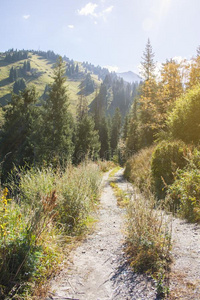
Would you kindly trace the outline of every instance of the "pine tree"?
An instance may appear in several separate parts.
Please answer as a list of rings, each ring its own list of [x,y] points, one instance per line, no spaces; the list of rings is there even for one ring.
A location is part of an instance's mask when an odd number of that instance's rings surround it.
[[[101,123],[99,129],[99,137],[101,145],[100,152],[100,156],[102,159],[109,160],[111,155],[110,142],[110,132],[107,118],[104,115],[101,119]]]
[[[87,114],[88,110],[88,103],[87,99],[83,94],[81,90],[81,95],[79,97],[77,108],[77,120],[78,122],[81,121],[82,118]]]
[[[154,139],[154,136],[156,132],[157,124],[156,116],[157,114],[157,90],[158,90],[154,72],[155,70],[154,55],[151,44],[149,38],[143,55],[141,65],[142,63],[142,69],[141,73],[145,80],[140,87],[140,100],[139,98],[140,105],[140,109],[139,113],[140,117],[140,126],[142,138],[142,146],[147,146],[151,145]]]
[[[87,157],[91,158],[92,159],[97,159],[98,155],[99,155],[100,145],[98,132],[94,129],[95,126],[93,118],[86,113],[82,116],[82,117],[78,123],[77,128],[76,135],[75,156],[75,162],[79,162]]]
[[[119,108],[116,108],[115,113],[112,119],[111,136],[111,146],[112,154],[114,154],[114,153],[117,148],[120,136],[121,124],[121,116]]]
[[[0,142],[0,153],[1,155],[0,160],[4,161],[3,166],[3,179],[5,179],[8,172],[12,169],[14,164],[17,166],[21,166],[27,163],[31,164],[34,160],[33,133],[35,124],[37,121],[37,108],[35,104],[37,100],[37,95],[34,87],[30,89],[26,89],[18,95],[13,94],[11,102],[9,106],[6,111],[5,118],[5,122],[2,130]]]
[[[155,65],[154,58],[155,54],[153,52],[152,45],[151,47],[150,39],[148,39],[145,49],[145,51],[143,53],[142,61],[141,63],[142,67],[141,74],[145,80],[149,80],[155,76],[154,71],[155,73]]]
[[[15,94],[19,94],[19,92],[25,90],[26,86],[26,83],[24,79],[22,78],[20,78],[16,80],[13,86],[13,91]]]
[[[45,104],[44,105],[45,112],[44,119],[45,124],[44,125],[44,147],[43,151],[46,159],[54,158],[58,161],[68,159],[71,157],[73,151],[72,136],[72,117],[68,110],[69,104],[66,85],[65,84],[66,80],[65,73],[65,65],[63,62],[61,57],[59,57],[54,70],[54,80],[50,87],[50,91]]]
[[[129,156],[130,152],[132,154],[139,150],[140,145],[139,142],[139,131],[138,112],[138,100],[139,99],[135,98],[130,114],[127,127],[126,140],[126,151]]]

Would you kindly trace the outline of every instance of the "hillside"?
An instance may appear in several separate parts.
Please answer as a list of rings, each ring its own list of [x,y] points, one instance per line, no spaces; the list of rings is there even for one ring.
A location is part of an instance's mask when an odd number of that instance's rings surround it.
[[[53,69],[56,59],[48,59],[43,56],[44,52],[39,53],[30,51],[27,53],[28,59],[23,59],[13,62],[5,61],[6,53],[1,53],[0,56],[0,105],[3,106],[9,103],[13,89],[14,81],[12,82],[10,81],[9,76],[11,68],[17,69],[19,74],[19,78],[23,78],[25,81],[27,86],[35,85],[38,93],[40,97],[43,95],[46,85],[50,84],[53,80]],[[94,99],[95,95],[95,89],[99,88],[101,83],[101,79],[96,75],[92,72],[88,72],[88,68],[79,62],[71,61],[67,58],[63,57],[66,62],[66,66],[71,64],[73,62],[73,65],[78,65],[78,71],[75,75],[67,76],[66,84],[68,88],[69,93],[69,97],[71,104],[71,110],[74,112],[79,95],[82,87],[82,83],[85,79],[88,73],[90,73],[94,86],[93,92],[84,93],[87,97],[88,103],[89,103]],[[21,74],[24,64],[26,61],[30,62],[31,71]]]

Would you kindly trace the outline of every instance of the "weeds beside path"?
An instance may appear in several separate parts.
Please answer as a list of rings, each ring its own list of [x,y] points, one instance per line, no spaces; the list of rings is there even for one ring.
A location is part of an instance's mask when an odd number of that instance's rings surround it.
[[[196,224],[191,224],[183,220],[176,218],[172,218],[172,247],[171,254],[172,258],[171,269],[169,277],[169,295],[168,300],[200,300],[200,225]],[[127,182],[123,179],[123,174],[122,170],[116,174],[115,182],[116,180],[119,188],[123,191],[132,193],[134,192],[133,185]],[[140,195],[136,195],[136,201],[138,196]]]
[[[85,241],[70,254],[70,262],[67,268],[63,270],[57,278],[53,280],[51,292],[46,299],[57,299],[102,300],[111,299],[115,300],[130,299],[140,299],[151,300],[156,299],[156,294],[153,282],[147,275],[139,275],[135,273],[129,268],[124,252],[124,246],[125,234],[123,233],[124,227],[124,210],[117,206],[117,201],[109,184],[108,173],[104,176],[104,186],[100,201],[100,206],[96,217],[98,220],[95,231],[85,239]],[[119,181],[116,173],[113,180]]]

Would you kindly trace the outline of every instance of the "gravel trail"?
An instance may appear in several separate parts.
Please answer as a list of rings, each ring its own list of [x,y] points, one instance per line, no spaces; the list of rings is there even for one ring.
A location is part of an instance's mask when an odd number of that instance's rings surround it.
[[[126,300],[130,299],[135,300],[151,300],[156,299],[155,290],[151,278],[145,275],[139,275],[135,273],[129,268],[124,255],[124,241],[125,237],[124,232],[124,211],[117,206],[117,202],[109,183],[108,173],[104,178],[104,185],[100,201],[100,208],[97,213],[98,222],[94,232],[85,239],[83,243],[74,250],[71,254],[70,264],[67,269],[63,270],[60,274],[52,283],[51,291],[47,299],[51,299],[96,300],[104,300],[108,299],[119,300]],[[118,174],[115,175],[117,182],[119,178]]]
[[[129,267],[124,252],[125,231],[124,221],[125,211],[117,206],[117,202],[109,183],[108,173],[103,178],[104,185],[100,201],[100,207],[97,213],[96,219],[98,220],[96,227],[93,233],[87,236],[83,243],[71,252],[68,267],[62,271],[58,277],[52,281],[52,288],[46,300],[66,299],[77,300],[105,300],[109,299],[116,300],[152,300],[157,299],[155,285],[151,278],[146,275],[134,273]],[[172,257],[173,261],[171,265],[170,280],[170,295],[166,300],[200,300],[200,225],[190,224],[177,218],[173,218],[172,223]],[[116,182],[121,189],[133,193],[135,188],[123,178],[123,170],[121,170],[111,179]],[[135,199],[140,196],[137,194]]]

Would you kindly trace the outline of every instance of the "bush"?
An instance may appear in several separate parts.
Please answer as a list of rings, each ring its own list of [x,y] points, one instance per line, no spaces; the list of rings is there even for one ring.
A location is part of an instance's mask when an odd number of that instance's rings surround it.
[[[173,110],[169,115],[167,122],[169,130],[172,134],[173,138],[180,139],[186,143],[191,143],[198,144],[200,139],[200,117],[199,119],[200,113],[200,85],[198,85],[176,101],[175,106]]]
[[[174,183],[168,188],[167,195],[167,199],[169,202],[172,211],[177,212],[180,217],[186,218],[190,222],[200,222],[200,151],[195,148],[193,152],[189,158],[187,167],[183,170],[179,170],[176,175],[176,179]]]
[[[166,190],[167,186],[172,184],[174,181],[174,176],[177,169],[183,169],[187,163],[186,159],[187,147],[183,142],[179,141],[167,142],[163,141],[157,145],[154,151],[152,156],[151,167],[152,179],[152,183],[155,189],[156,195],[159,199],[164,198],[166,194]]]
[[[135,184],[140,190],[140,191],[144,192],[147,197],[152,191],[151,176],[151,158],[155,147],[153,145],[152,147],[143,149],[133,156],[127,161],[125,169],[124,174],[127,179]]]

